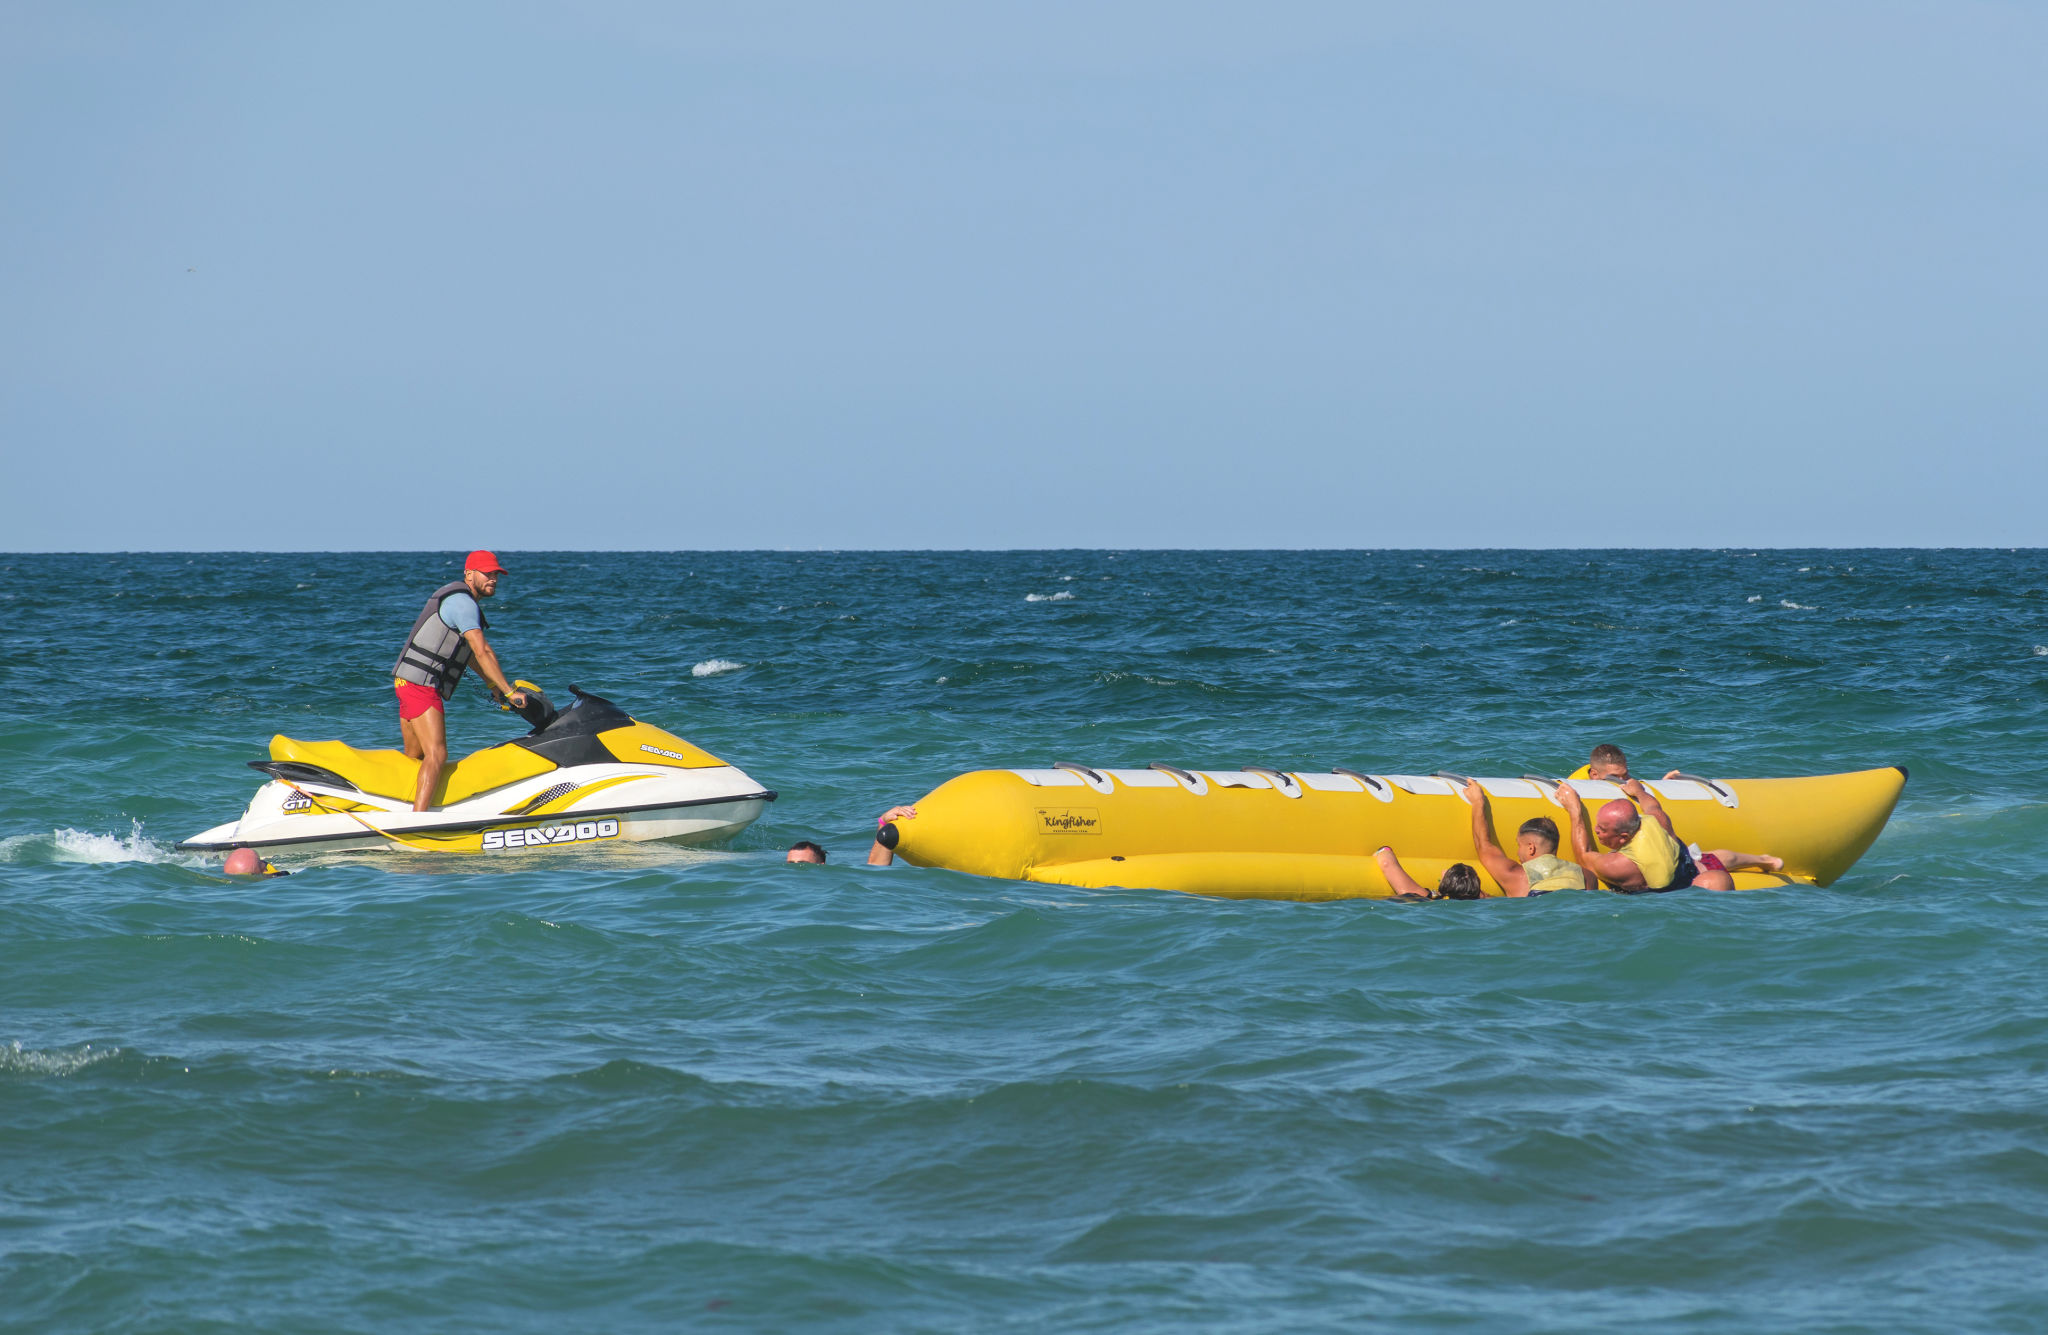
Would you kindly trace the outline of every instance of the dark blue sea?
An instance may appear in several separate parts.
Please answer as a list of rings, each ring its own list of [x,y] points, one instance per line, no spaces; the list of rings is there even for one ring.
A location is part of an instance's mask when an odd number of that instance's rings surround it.
[[[389,665],[421,599],[456,570],[455,554],[0,555],[0,1328],[25,1331],[878,1331],[2035,1332],[2048,1328],[2048,563],[2042,551],[519,553],[489,615],[505,667],[562,695],[577,683],[739,765],[782,798],[730,847],[553,851],[487,862],[396,854],[288,862],[289,878],[233,883],[174,843],[240,812],[271,733],[396,745]],[[878,812],[967,769],[1061,761],[1497,773],[1568,770],[1599,740],[1621,743],[1643,771],[1751,777],[1908,765],[1905,799],[1872,851],[1832,888],[1440,904],[1222,902],[1151,892],[1069,890],[861,862]],[[457,754],[524,731],[467,685],[448,721]],[[825,843],[829,866],[783,866],[796,838]]]

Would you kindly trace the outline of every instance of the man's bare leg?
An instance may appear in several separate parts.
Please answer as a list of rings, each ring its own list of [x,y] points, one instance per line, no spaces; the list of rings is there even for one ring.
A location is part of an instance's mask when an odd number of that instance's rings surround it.
[[[1772,855],[1749,854],[1726,850],[1710,850],[1711,855],[1718,858],[1726,869],[1732,872],[1739,870],[1759,870],[1775,874],[1781,872],[1784,864],[1782,859]]]
[[[432,797],[446,759],[444,718],[442,709],[431,709],[410,721],[410,738],[416,740],[420,748],[420,766],[413,810],[418,813],[430,810]]]

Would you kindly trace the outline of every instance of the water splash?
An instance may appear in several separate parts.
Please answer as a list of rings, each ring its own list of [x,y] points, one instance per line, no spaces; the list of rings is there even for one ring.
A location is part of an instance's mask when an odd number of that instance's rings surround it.
[[[117,1047],[96,1048],[90,1043],[71,1049],[40,1049],[26,1048],[17,1040],[0,1046],[0,1075],[18,1075],[66,1077],[97,1063],[119,1055],[121,1049]]]
[[[61,827],[48,834],[17,835],[0,840],[0,863],[79,863],[99,865],[125,863],[167,864],[197,866],[206,861],[202,856],[184,853],[144,835],[142,820],[135,819],[127,836]]]

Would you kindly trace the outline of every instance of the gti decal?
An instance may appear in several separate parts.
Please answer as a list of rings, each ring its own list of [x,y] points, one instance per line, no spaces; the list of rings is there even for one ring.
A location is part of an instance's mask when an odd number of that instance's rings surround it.
[[[618,836],[620,825],[617,819],[606,819],[593,822],[582,822],[555,826],[486,832],[482,838],[482,851],[503,851],[509,849],[542,847],[578,842],[612,839]]]

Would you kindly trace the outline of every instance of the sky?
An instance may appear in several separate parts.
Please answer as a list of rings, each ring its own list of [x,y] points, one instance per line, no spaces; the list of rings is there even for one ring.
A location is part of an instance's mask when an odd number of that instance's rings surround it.
[[[1666,4],[960,3],[83,5],[0,2],[0,550],[2007,546],[2048,545],[2048,6],[1968,0]]]

